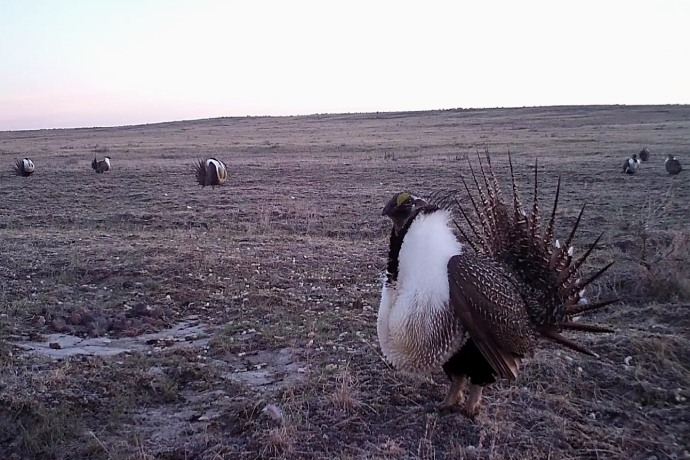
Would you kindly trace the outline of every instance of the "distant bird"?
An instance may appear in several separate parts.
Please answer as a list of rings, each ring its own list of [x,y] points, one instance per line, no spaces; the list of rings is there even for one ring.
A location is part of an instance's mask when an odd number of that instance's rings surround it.
[[[225,164],[221,161],[214,158],[210,158],[205,160],[198,160],[198,163],[194,167],[194,173],[197,181],[202,187],[209,186],[215,187],[221,185],[226,182],[228,176]]]
[[[624,163],[623,168],[623,172],[629,174],[634,174],[638,171],[640,162],[640,160],[638,159],[636,154],[633,154],[632,157],[627,159]]]
[[[646,162],[649,160],[650,154],[650,150],[646,147],[644,147],[639,153],[639,157],[641,161]]]
[[[24,158],[21,160],[17,159],[13,169],[16,175],[24,177],[28,177],[34,173],[35,168],[34,164],[32,160],[28,158]]]
[[[668,154],[668,156],[665,162],[665,167],[667,172],[672,175],[677,175],[682,171],[682,167],[680,163],[672,154]]]
[[[442,404],[442,408],[454,408],[465,400],[464,389],[470,382],[469,396],[464,407],[466,415],[472,417],[477,414],[483,388],[500,378],[515,379],[522,360],[534,351],[541,336],[582,353],[596,356],[593,352],[562,335],[561,331],[613,332],[605,327],[570,321],[572,317],[609,305],[618,299],[589,303],[584,297],[584,289],[608,269],[611,263],[583,281],[579,277],[579,270],[601,237],[578,259],[573,259],[572,239],[581,219],[583,208],[564,244],[554,240],[554,227],[560,189],[559,179],[553,208],[546,226],[542,228],[537,199],[537,171],[535,167],[534,199],[529,217],[523,210],[510,163],[513,195],[508,201],[504,201],[487,153],[487,163],[480,162],[481,174],[472,173],[472,180],[478,190],[472,192],[463,178],[463,184],[470,197],[467,202],[474,211],[473,217],[455,200],[456,206],[466,221],[466,230],[452,219],[450,210],[407,192],[397,193],[383,208],[382,214],[392,220],[387,270],[384,278],[377,323],[378,338],[384,357],[399,370],[416,373],[429,373],[441,366],[452,383]],[[464,242],[455,237],[453,226],[457,228]]]
[[[110,170],[111,168],[111,158],[107,156],[103,160],[99,160],[95,157],[91,165],[95,172],[100,174]]]

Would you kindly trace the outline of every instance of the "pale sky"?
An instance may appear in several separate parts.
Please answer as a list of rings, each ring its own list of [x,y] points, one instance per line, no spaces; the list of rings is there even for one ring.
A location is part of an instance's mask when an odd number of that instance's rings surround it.
[[[202,0],[0,0],[0,130],[70,127],[110,126],[226,116],[271,115],[526,106],[601,104],[690,104],[690,0],[600,0],[566,1],[505,0],[406,1]]]

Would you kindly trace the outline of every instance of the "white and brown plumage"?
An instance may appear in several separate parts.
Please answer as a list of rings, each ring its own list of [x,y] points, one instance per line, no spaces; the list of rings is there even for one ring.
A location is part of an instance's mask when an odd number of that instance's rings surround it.
[[[107,156],[102,160],[97,160],[96,156],[91,164],[92,168],[95,172],[100,174],[109,171],[111,168],[111,158]]]
[[[682,171],[682,167],[679,161],[670,153],[665,161],[665,168],[668,174],[673,175],[677,175]]]
[[[24,177],[27,177],[33,174],[35,169],[35,166],[32,160],[28,158],[24,158],[18,161],[17,159],[13,169],[16,175]]]
[[[638,170],[640,162],[641,161],[637,158],[637,154],[634,154],[624,162],[623,168],[623,172],[629,174],[635,174]]]
[[[640,160],[643,162],[647,162],[649,160],[651,151],[646,147],[644,147],[639,153],[638,155]]]
[[[397,194],[385,205],[382,214],[393,220],[386,276],[384,280],[377,324],[378,337],[385,358],[400,370],[417,373],[428,373],[441,367],[452,382],[442,405],[449,408],[464,402],[464,389],[469,381],[470,389],[464,410],[470,417],[477,413],[483,387],[501,378],[515,379],[521,361],[535,349],[541,336],[583,353],[594,354],[559,333],[565,329],[598,332],[612,332],[602,327],[571,322],[568,318],[609,305],[615,299],[587,305],[582,297],[584,288],[602,274],[610,264],[584,281],[577,279],[579,270],[592,249],[574,261],[571,241],[580,220],[582,211],[564,245],[554,243],[554,224],[560,186],[560,179],[553,210],[545,228],[541,228],[537,197],[536,167],[535,172],[535,197],[530,217],[523,211],[514,181],[512,204],[505,204],[490,166],[488,175],[483,169],[479,178],[472,173],[477,190],[469,201],[475,212],[474,220],[457,204],[470,229],[465,231],[453,221],[449,210],[405,192]],[[455,225],[466,244],[461,243],[452,229]]]
[[[226,182],[228,176],[225,164],[219,160],[214,158],[210,158],[205,160],[199,160],[198,162],[194,167],[194,173],[197,181],[202,187],[209,186],[215,187],[221,185]]]

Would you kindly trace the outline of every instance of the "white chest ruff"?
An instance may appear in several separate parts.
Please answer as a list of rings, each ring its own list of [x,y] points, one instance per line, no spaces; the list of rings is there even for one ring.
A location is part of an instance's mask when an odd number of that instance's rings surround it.
[[[466,339],[465,334],[449,304],[449,286],[447,270],[448,261],[454,255],[461,253],[462,247],[449,227],[449,214],[443,210],[431,214],[419,215],[411,225],[400,249],[398,278],[396,284],[388,287],[384,281],[377,325],[378,336],[383,354],[396,368],[411,372],[427,372],[437,368],[447,361]]]

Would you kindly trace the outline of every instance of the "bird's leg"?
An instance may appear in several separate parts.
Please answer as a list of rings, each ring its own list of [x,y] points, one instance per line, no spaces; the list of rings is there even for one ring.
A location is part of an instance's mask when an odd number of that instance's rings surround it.
[[[464,391],[467,383],[467,379],[465,375],[451,375],[451,383],[447,394],[441,404],[441,408],[446,409],[452,408],[453,406],[461,404],[464,402]]]
[[[479,410],[481,397],[482,396],[483,386],[471,384],[469,392],[469,397],[466,402],[465,406],[465,410],[466,414],[469,418],[474,418],[477,414]]]

